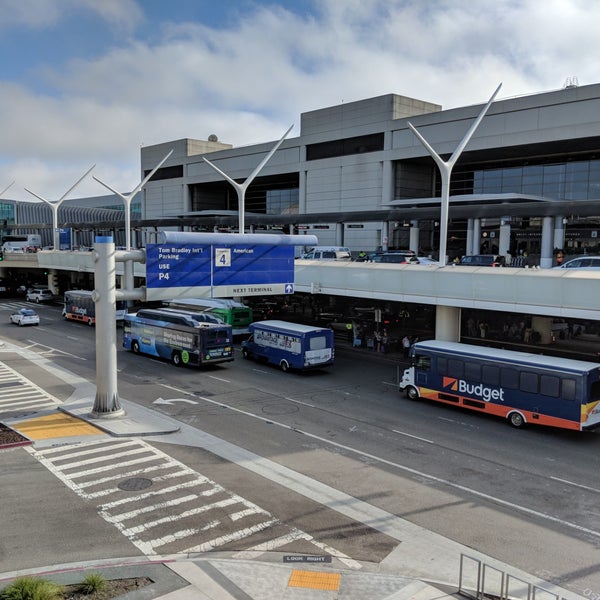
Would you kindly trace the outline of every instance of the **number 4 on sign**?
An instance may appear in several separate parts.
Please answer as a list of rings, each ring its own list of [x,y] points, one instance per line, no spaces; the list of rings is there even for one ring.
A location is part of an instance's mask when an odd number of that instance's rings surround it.
[[[215,248],[215,266],[226,267],[231,267],[231,248]]]

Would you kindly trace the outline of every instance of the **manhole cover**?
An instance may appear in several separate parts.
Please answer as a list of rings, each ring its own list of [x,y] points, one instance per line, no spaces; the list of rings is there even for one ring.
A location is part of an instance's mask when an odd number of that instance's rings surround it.
[[[118,484],[118,488],[125,491],[138,491],[146,489],[152,485],[152,480],[145,478],[130,478]]]

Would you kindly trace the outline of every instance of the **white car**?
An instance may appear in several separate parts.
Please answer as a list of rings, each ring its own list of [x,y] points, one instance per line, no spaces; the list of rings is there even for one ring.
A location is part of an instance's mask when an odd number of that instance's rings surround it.
[[[26,296],[26,300],[38,303],[43,302],[50,302],[53,300],[54,296],[49,289],[32,289],[27,292]]]
[[[29,325],[39,325],[40,321],[39,316],[34,310],[25,308],[20,308],[17,312],[10,315],[10,322],[20,326]]]

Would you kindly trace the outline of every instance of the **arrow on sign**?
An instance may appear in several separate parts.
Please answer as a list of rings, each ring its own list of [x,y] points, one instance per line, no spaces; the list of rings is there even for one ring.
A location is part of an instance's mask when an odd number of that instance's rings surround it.
[[[157,404],[162,404],[171,405],[177,402],[184,402],[192,404],[198,404],[198,402],[188,399],[183,398],[179,398],[167,399],[159,398],[152,403]]]

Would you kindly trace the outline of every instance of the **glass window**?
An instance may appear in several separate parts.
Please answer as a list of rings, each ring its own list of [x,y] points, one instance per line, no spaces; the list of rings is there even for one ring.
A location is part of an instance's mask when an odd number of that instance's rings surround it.
[[[470,362],[466,362],[464,366],[465,379],[472,381],[479,382],[481,381],[481,365],[478,363]]]
[[[309,350],[321,350],[327,348],[326,336],[317,336],[309,338]]]
[[[462,360],[459,360],[450,358],[448,361],[448,370],[447,375],[453,377],[460,378],[464,378],[464,364]]]
[[[538,393],[539,387],[539,378],[537,374],[532,372],[522,371],[519,377],[519,389],[524,392],[531,393]]]
[[[447,359],[444,357],[438,357],[437,360],[437,373],[443,375],[445,375],[448,371]]]
[[[491,386],[498,386],[500,383],[500,368],[496,366],[488,365],[484,365],[482,368],[482,383]]]
[[[418,371],[425,371],[427,372],[430,371],[431,365],[431,357],[424,355],[417,355],[415,361],[415,365]]]
[[[560,393],[560,378],[555,376],[540,375],[540,394],[551,397],[559,397]]]
[[[518,376],[518,372],[516,369],[506,368],[501,368],[501,387],[509,389],[518,389],[519,385],[518,384],[519,379]]]
[[[590,396],[589,401],[596,401],[600,400],[600,381],[596,381],[592,383],[590,390]],[[563,383],[563,397],[567,396],[566,395],[564,389],[564,381]]]

